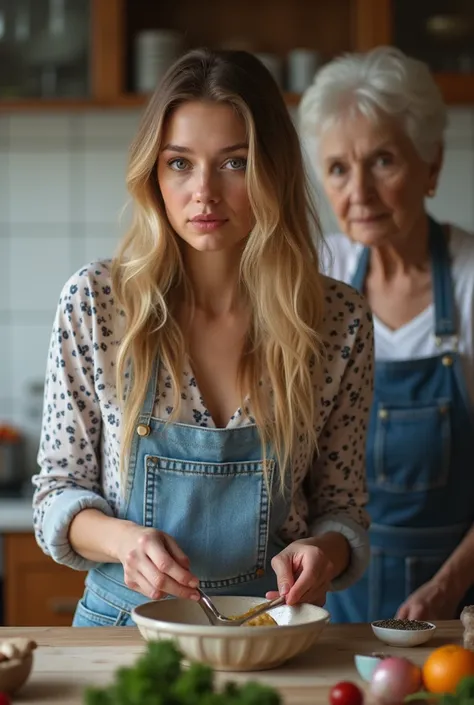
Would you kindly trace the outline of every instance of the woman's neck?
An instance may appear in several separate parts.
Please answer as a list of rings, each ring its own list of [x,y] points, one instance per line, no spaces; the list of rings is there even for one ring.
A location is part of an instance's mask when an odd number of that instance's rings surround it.
[[[187,247],[183,254],[185,270],[193,291],[195,308],[201,311],[210,317],[215,317],[238,312],[242,307],[242,300],[240,286],[240,262],[241,250],[223,250],[216,252],[199,252]]]
[[[370,264],[370,274],[387,281],[391,280],[400,276],[406,276],[412,273],[425,271],[430,267],[429,244],[429,223],[424,212],[408,233],[403,234],[399,239],[391,242],[390,244],[372,248]]]

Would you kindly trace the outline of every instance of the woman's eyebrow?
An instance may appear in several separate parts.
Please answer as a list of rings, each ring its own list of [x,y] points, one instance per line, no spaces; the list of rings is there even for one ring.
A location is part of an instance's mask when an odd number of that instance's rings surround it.
[[[170,143],[168,143],[163,147],[162,151],[171,151],[179,153],[188,154],[192,154],[193,150],[188,147]],[[242,149],[248,149],[248,143],[244,142],[240,142],[223,148],[219,151],[222,153],[228,153]]]

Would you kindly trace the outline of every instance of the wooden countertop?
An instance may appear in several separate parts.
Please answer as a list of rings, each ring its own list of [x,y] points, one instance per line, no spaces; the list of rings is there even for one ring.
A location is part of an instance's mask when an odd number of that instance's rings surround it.
[[[82,705],[82,691],[86,685],[104,685],[111,681],[113,673],[117,667],[133,663],[146,645],[136,627],[95,628],[46,628],[0,628],[0,641],[5,638],[27,636],[38,643],[32,673],[28,682],[15,698],[15,704],[26,703],[33,705]],[[328,705],[328,689],[340,680],[350,680],[362,685],[353,662],[353,654],[380,651],[404,656],[421,665],[432,650],[445,643],[462,643],[462,627],[459,621],[437,622],[437,632],[429,644],[407,649],[389,647],[376,640],[369,624],[349,625],[328,625],[315,645],[306,653],[277,669],[263,672],[241,673],[216,673],[216,682],[257,680],[279,689],[283,696],[285,705]]]

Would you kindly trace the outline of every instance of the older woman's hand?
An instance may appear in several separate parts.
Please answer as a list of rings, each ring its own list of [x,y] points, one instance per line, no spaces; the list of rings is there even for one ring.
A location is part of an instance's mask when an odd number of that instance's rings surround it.
[[[267,599],[273,599],[279,596],[286,596],[286,603],[292,605],[302,602],[310,603],[323,606],[334,574],[334,567],[322,548],[304,541],[294,541],[272,559],[271,565],[276,574],[278,586],[278,592],[272,591],[266,594]]]
[[[401,619],[434,620],[453,619],[455,615],[460,599],[449,587],[447,583],[435,578],[427,582],[411,594],[399,608],[395,618]]]

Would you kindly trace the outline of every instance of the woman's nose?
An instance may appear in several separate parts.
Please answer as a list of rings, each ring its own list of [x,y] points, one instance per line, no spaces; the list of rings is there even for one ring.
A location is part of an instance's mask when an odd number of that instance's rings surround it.
[[[373,181],[369,173],[363,169],[359,169],[353,171],[350,183],[350,197],[352,202],[358,204],[366,203],[370,199],[374,189]]]
[[[197,203],[214,203],[220,200],[220,191],[218,178],[210,172],[205,172],[198,174],[194,185],[193,194],[193,200]]]

